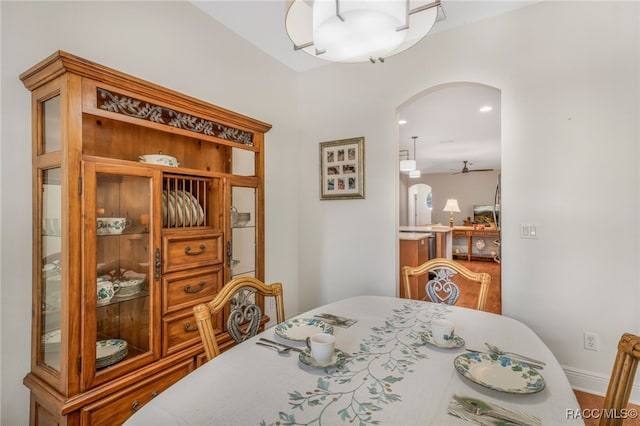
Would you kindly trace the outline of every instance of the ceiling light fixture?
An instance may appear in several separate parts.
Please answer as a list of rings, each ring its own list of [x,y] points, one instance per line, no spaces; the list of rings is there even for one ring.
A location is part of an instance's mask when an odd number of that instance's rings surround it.
[[[402,119],[401,118],[398,122],[399,125],[403,125],[407,123],[407,120]]]
[[[294,50],[302,50],[309,55],[335,62],[384,62],[385,58],[401,52],[414,45],[430,31],[436,21],[440,0],[429,2],[414,0],[312,0],[287,0],[285,19],[286,30],[294,45]]]
[[[484,106],[483,106],[478,110],[481,112],[488,112],[492,110],[493,109],[492,106],[486,105]]]
[[[416,170],[416,152],[415,145],[417,137],[418,136],[413,136],[414,146],[414,160],[410,159],[409,151],[407,150],[402,150],[401,153],[405,151],[408,158],[407,160],[401,160],[400,163],[400,171],[407,171],[411,172]]]

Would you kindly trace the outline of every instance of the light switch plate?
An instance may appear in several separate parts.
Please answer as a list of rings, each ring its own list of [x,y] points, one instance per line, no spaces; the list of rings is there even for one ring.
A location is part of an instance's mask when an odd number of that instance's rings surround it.
[[[537,229],[536,225],[528,224],[521,224],[520,227],[520,238],[527,239],[536,239],[538,234],[537,233]]]

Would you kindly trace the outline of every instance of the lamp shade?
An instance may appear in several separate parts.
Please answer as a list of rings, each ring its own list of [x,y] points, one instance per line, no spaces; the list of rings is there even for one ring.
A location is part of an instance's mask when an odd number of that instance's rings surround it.
[[[458,203],[456,199],[448,199],[444,208],[443,211],[448,212],[459,212],[461,211],[458,205]]]
[[[416,169],[416,161],[414,160],[401,160],[400,163],[400,171],[412,171]]]
[[[423,38],[431,29],[436,22],[438,1],[431,3],[420,0],[320,0],[287,0],[285,23],[286,30],[294,45],[294,50],[301,50],[310,55],[333,62],[369,62],[382,61],[386,58],[409,48]]]
[[[395,49],[406,39],[406,31],[396,31],[396,28],[401,26],[405,18],[407,4],[405,0],[368,1],[364,0],[341,0],[339,4],[340,16],[336,14],[336,0],[313,0],[313,40],[315,47],[318,51],[324,51],[324,59],[339,62],[356,60],[361,62],[368,61],[370,57],[378,58]]]

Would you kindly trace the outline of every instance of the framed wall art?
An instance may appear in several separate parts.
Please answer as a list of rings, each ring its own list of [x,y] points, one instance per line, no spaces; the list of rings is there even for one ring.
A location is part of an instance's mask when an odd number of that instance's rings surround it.
[[[320,200],[348,199],[364,199],[364,137],[349,139],[339,140],[320,143]]]

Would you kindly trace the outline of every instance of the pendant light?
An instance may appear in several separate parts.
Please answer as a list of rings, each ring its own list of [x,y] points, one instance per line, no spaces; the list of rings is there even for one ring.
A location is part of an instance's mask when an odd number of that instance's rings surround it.
[[[415,169],[410,171],[409,173],[409,177],[412,178],[420,178],[421,176],[421,171],[417,168],[417,164],[413,167],[415,167]],[[417,136],[413,136],[414,148],[414,162],[418,161],[417,160],[416,143]]]
[[[415,171],[416,171],[416,147],[415,143],[416,143],[417,136],[413,136],[414,146],[414,158],[415,159],[411,160],[409,154],[406,155],[409,157],[407,160],[401,160],[400,163],[400,171],[410,172]],[[420,176],[415,176],[418,177]]]

